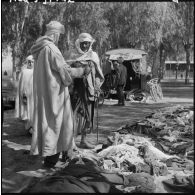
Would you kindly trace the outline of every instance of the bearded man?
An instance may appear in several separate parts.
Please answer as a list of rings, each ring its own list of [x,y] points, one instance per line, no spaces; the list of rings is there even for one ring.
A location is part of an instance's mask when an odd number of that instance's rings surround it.
[[[74,79],[74,85],[72,97],[72,105],[74,113],[74,127],[75,135],[81,134],[81,138],[80,147],[82,148],[91,149],[95,147],[88,142],[86,138],[87,132],[91,132],[93,128],[94,109],[94,105],[96,98],[99,94],[100,88],[104,80],[104,76],[101,69],[100,65],[100,61],[97,53],[92,50],[92,46],[95,41],[91,35],[87,33],[81,33],[75,43],[77,51],[71,59],[76,62],[71,65],[71,66],[76,68],[80,67],[84,67],[88,65],[91,69],[91,72],[83,78],[78,78]]]

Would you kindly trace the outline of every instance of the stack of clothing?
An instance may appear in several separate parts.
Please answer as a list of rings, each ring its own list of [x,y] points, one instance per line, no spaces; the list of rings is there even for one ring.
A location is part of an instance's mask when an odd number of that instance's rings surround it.
[[[157,192],[157,178],[164,177],[161,183],[168,192],[192,192],[194,187],[194,179],[193,175],[194,167],[194,162],[184,155],[180,156],[175,152],[166,152],[158,147],[158,140],[163,139],[164,134],[162,132],[165,126],[171,127],[170,124],[179,124],[175,121],[180,121],[179,118],[190,126],[192,121],[192,110],[178,106],[177,107],[164,109],[157,113],[153,113],[150,117],[146,118],[148,128],[150,124],[153,134],[149,131],[145,132],[143,128],[140,134],[134,132],[134,136],[131,127],[126,126],[116,132],[111,136],[108,137],[107,142],[100,146],[98,146],[93,150],[81,150],[72,151],[71,157],[66,167],[54,174],[41,179],[37,179],[30,185],[22,191],[26,193],[45,192],[51,192],[56,193],[60,192],[67,193],[72,193],[76,192],[81,193],[121,193],[119,192],[153,193]],[[178,137],[175,136],[177,143],[173,141],[175,139],[167,139],[176,147],[172,147],[172,151],[176,151],[180,139],[186,137],[190,131],[186,131],[186,135],[182,134]],[[181,171],[185,172],[188,171],[188,174],[178,175],[174,175],[172,171],[176,172]],[[160,122],[156,122],[158,118],[164,118]],[[170,132],[177,131],[174,126]],[[180,148],[184,147],[183,143]]]
[[[139,121],[132,125],[126,125],[118,130],[119,133],[124,134],[133,133],[138,132],[144,135],[148,136],[152,138],[156,141],[156,145],[160,150],[169,154],[177,154],[183,156],[187,156],[189,160],[194,160],[194,142],[193,138],[194,132],[194,120],[193,116],[194,116],[193,108],[178,105],[176,106],[170,107],[158,110],[158,111],[147,117],[143,120]]]
[[[154,192],[156,187],[154,183],[154,179],[148,174],[139,173],[137,174],[132,174],[128,176],[123,176],[119,174],[115,173],[110,173],[100,168],[92,161],[86,158],[82,158],[82,162],[81,160],[75,158],[69,162],[69,165],[62,170],[57,172],[53,175],[48,176],[41,179],[34,179],[21,193],[119,193],[125,191],[124,188],[119,188],[122,186],[134,187],[130,192],[150,193]],[[135,186],[140,186],[136,189]]]

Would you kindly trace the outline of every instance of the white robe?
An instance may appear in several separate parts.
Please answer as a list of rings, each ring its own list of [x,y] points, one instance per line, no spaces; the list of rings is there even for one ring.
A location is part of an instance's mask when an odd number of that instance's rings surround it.
[[[25,128],[27,129],[33,126],[33,111],[34,107],[33,94],[33,69],[28,69],[26,68],[21,71],[19,79],[17,94],[16,101],[16,117],[17,117],[23,120],[27,121],[28,126]],[[24,104],[23,99],[24,94],[27,98],[27,104]]]
[[[71,84],[72,80],[68,71],[67,72],[68,67],[61,53],[49,37],[45,36],[38,39],[35,45],[30,49],[35,59],[33,80],[34,88],[34,101],[35,105],[34,114],[34,131],[32,136],[31,149],[31,154],[40,154],[44,157],[53,155],[63,151],[67,151],[71,147],[73,136],[73,115],[70,101],[70,97],[68,87]]]

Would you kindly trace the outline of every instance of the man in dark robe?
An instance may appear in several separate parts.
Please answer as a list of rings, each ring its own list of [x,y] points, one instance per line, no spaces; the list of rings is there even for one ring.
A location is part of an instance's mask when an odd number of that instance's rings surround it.
[[[94,104],[96,100],[99,95],[100,88],[104,80],[104,76],[101,69],[100,65],[100,61],[97,53],[92,50],[92,46],[95,41],[90,34],[86,33],[81,33],[75,43],[77,52],[72,59],[75,62],[70,66],[75,67],[83,67],[88,66],[91,70],[90,74],[86,75],[86,77],[82,78],[78,78],[74,79],[74,84],[72,96],[71,100],[74,114],[74,129],[75,135],[81,134],[81,138],[80,147],[82,148],[91,149],[95,147],[87,141],[86,138],[87,133],[90,132],[93,128],[94,108]]]
[[[124,88],[125,88],[127,77],[127,68],[123,65],[123,61],[124,61],[122,57],[120,57],[117,59],[118,60],[113,62],[114,69],[116,70],[117,74],[117,89],[118,101],[118,105],[124,106],[125,104]]]

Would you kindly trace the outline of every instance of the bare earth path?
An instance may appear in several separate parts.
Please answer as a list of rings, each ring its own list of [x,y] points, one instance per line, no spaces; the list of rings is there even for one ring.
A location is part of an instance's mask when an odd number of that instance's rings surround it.
[[[5,111],[4,122],[2,125],[2,162],[1,160],[2,168],[2,192],[16,192],[25,186],[25,182],[27,184],[29,179],[34,176],[37,177],[42,177],[45,175],[50,173],[49,171],[41,168],[41,163],[42,159],[38,156],[36,157],[26,154],[30,148],[31,136],[25,132],[23,122],[15,118],[14,119],[13,111]],[[103,143],[108,135],[118,128],[128,123],[132,124],[137,121],[142,119],[158,109],[161,108],[179,104],[184,105],[193,105],[193,88],[192,88],[177,89],[179,90],[169,88],[169,89],[164,90],[165,97],[163,101],[159,103],[149,104],[137,103],[133,103],[127,102],[127,105],[123,107],[115,106],[116,101],[105,101],[104,105],[99,107],[98,113],[99,117],[99,124],[98,122],[99,130],[99,143]],[[97,138],[96,129],[93,133],[89,134],[88,138],[91,143],[97,144]],[[95,129],[97,123],[96,118],[97,111],[95,111]],[[78,143],[80,139],[78,135],[76,142]]]

